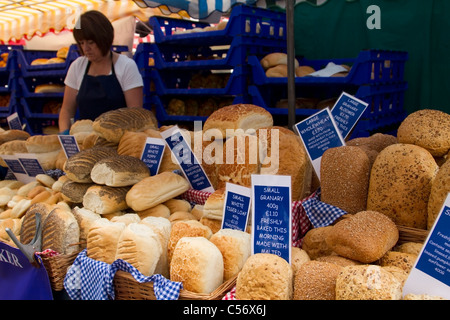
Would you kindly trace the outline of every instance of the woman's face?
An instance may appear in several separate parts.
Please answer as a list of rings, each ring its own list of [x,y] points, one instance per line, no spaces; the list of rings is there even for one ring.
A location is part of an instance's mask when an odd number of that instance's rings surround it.
[[[79,44],[84,54],[87,58],[89,61],[93,62],[103,58],[102,52],[101,51],[97,45],[93,40],[83,40],[79,42]]]

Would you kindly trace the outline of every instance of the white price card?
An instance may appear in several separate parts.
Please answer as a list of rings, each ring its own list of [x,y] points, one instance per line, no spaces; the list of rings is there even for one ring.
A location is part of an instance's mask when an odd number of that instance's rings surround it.
[[[164,152],[166,143],[163,139],[154,138],[148,137],[147,139],[141,155],[141,160],[146,164],[149,169],[151,176],[156,175],[159,171],[160,166],[162,157]]]
[[[222,229],[226,228],[239,230],[246,231],[250,209],[251,199],[251,189],[246,187],[226,182],[225,195],[222,224]]]
[[[34,178],[29,176],[19,160],[18,160],[17,156],[13,155],[1,155],[2,159],[4,160],[8,167],[11,172],[13,173],[17,180],[22,182],[26,184],[36,179]]]
[[[58,135],[59,140],[67,159],[73,155],[77,154],[80,150],[77,142],[75,136],[71,135]]]
[[[15,112],[7,117],[7,121],[10,129],[13,130],[23,130],[21,122],[17,112]]]
[[[38,159],[35,154],[31,153],[28,154],[24,153],[16,153],[17,159],[18,159],[28,175],[31,177],[35,177],[39,174],[45,174],[45,172]]]
[[[252,253],[268,253],[275,254],[283,258],[290,263],[291,259],[292,234],[291,181],[291,176],[273,175],[252,175]]]
[[[403,288],[403,296],[409,293],[416,294],[425,294],[443,297],[450,300],[450,193],[449,193],[433,226],[411,271]]]

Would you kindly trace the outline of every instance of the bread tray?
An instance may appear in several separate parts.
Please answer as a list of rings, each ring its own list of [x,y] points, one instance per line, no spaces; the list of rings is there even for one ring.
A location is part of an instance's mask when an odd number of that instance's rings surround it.
[[[115,300],[157,300],[153,288],[153,282],[140,283],[134,279],[132,275],[123,271],[117,271],[114,278]],[[226,281],[214,291],[209,294],[196,293],[183,289],[180,291],[179,300],[220,300],[236,285],[237,275]]]

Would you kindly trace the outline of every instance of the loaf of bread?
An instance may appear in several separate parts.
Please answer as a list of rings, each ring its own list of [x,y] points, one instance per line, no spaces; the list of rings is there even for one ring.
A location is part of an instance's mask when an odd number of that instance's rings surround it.
[[[264,253],[257,253],[250,256],[245,263],[237,278],[236,285],[236,298],[240,300],[290,300],[293,296],[293,270],[289,263],[284,259],[274,254]]]
[[[103,138],[110,142],[116,143],[118,144],[124,133],[128,131],[137,131],[135,132],[143,131],[150,128],[157,129],[158,125],[156,117],[151,111],[144,108],[121,108],[105,112],[93,121],[93,129]]]
[[[297,66],[299,67],[295,68],[295,76],[298,77],[303,77],[308,75],[316,71],[315,70],[315,69],[309,66],[303,65],[301,66]]]
[[[157,234],[149,227],[144,224],[136,223],[130,223],[123,231],[120,236],[118,243],[115,260],[121,259],[129,263],[139,270],[144,276],[151,276],[154,272],[162,252],[162,248]]]
[[[219,184],[218,175],[218,170],[221,164],[225,163],[224,143],[224,139],[213,139],[213,137],[210,137],[211,141],[204,139],[202,141],[202,167],[211,183],[214,189],[214,190],[218,189],[218,182]],[[219,137],[221,134],[219,131]]]
[[[26,147],[26,140],[11,140],[13,141],[8,141],[1,144],[0,147],[0,156],[3,155],[13,155],[16,153],[27,153],[28,151]],[[4,161],[2,157],[0,157],[0,165],[3,167],[7,167],[7,165],[5,161]]]
[[[357,147],[351,146],[340,146],[342,147],[329,148],[323,153],[320,168],[321,194],[321,201],[337,207],[351,214],[365,210],[367,205],[367,197],[369,184],[370,168],[370,162],[368,157],[364,151]]]
[[[395,251],[387,251],[386,254],[381,257],[378,263],[379,265],[384,267],[387,266],[394,266],[399,268],[403,270],[409,274],[409,273],[414,265],[416,260],[418,256],[410,253],[399,252]]]
[[[112,187],[100,185],[93,185],[87,189],[82,202],[83,206],[87,209],[99,214],[107,214],[128,209],[126,198],[127,193],[130,189],[130,187]]]
[[[431,229],[433,226],[441,210],[445,200],[447,196],[450,191],[450,161],[446,161],[439,169],[432,183],[430,194],[428,201],[427,208],[427,229]]]
[[[191,205],[189,202],[189,201],[182,199],[173,199],[175,198],[167,200],[163,203],[170,211],[172,213],[179,211],[183,211],[190,212],[191,210]]]
[[[75,217],[70,211],[55,207],[48,215],[43,223],[42,232],[42,249],[51,249],[61,254],[70,254],[79,251],[80,231],[79,226]]]
[[[143,179],[150,176],[150,172],[149,169],[145,163],[139,159],[132,156],[122,155],[116,155],[114,156],[102,159],[95,163],[91,171],[91,177],[92,181],[98,184],[114,187],[132,186]]]
[[[361,211],[347,218],[338,221],[328,232],[325,240],[330,249],[337,254],[347,258],[365,263],[371,263],[379,259],[388,251],[392,249],[399,239],[399,232],[395,223],[384,214],[374,211]]]
[[[293,300],[335,300],[336,296],[335,289],[336,291],[336,280],[342,268],[342,267],[336,264],[320,261],[312,260],[302,264],[298,270],[294,277],[294,287]]]
[[[422,109],[414,112],[408,115],[402,122],[398,128],[397,137],[399,143],[412,144],[417,145],[429,151],[432,155],[437,157],[445,155],[450,151],[450,114],[438,110],[428,109]]]
[[[206,120],[203,127],[204,138],[209,139],[211,135],[218,133],[214,130],[218,130],[221,134],[222,139],[225,139],[234,134],[240,128],[244,133],[251,129],[256,130],[260,128],[269,127],[273,125],[273,119],[271,114],[263,108],[252,104],[237,104],[223,107],[213,112]],[[211,129],[211,133],[207,131]]]
[[[22,222],[20,230],[20,241],[25,244],[31,243],[36,234],[36,214],[38,215],[41,221],[41,225],[43,225],[45,220],[50,212],[53,210],[53,206],[48,204],[42,203],[35,203],[29,207],[22,219]]]
[[[358,261],[350,259],[340,256],[336,254],[331,254],[327,256],[321,256],[316,259],[316,261],[319,261],[333,263],[343,267],[350,265],[361,265],[362,263]]]
[[[0,132],[0,145],[4,144],[6,142],[18,140],[22,140],[23,141],[27,140],[30,136],[31,135],[27,132],[22,130],[13,129],[9,129],[11,130],[6,130],[2,132]]]
[[[322,256],[327,256],[333,253],[332,249],[328,245],[326,242],[326,238],[328,234],[333,227],[332,224],[328,226],[315,228],[308,230],[303,239],[302,245],[302,249],[305,250],[311,259],[314,260]]]
[[[223,273],[224,271],[222,254],[214,244],[204,237],[183,237],[178,242],[174,250],[172,259],[170,265],[170,280],[175,281],[182,282],[184,289],[196,293],[209,294],[219,287],[223,282]]]
[[[96,185],[93,183],[81,183],[73,181],[69,179],[63,183],[60,190],[62,198],[66,201],[70,203],[76,204],[80,204],[83,202],[83,198],[86,192],[90,187]]]
[[[299,267],[304,263],[311,260],[309,256],[306,251],[301,248],[292,246],[291,249],[291,266],[293,270],[294,277]]]
[[[210,237],[210,241],[219,249],[223,257],[224,269],[223,280],[226,281],[237,275],[241,270],[246,261],[251,254],[251,237],[249,233],[243,231],[231,229],[221,229]]]
[[[26,141],[26,146],[28,153],[45,153],[54,151],[58,151],[62,148],[57,134],[53,134],[51,135],[34,135],[29,137]]]
[[[81,207],[75,206],[72,210],[73,215],[76,219],[80,229],[80,244],[82,247],[86,247],[87,238],[89,230],[95,220],[100,219],[102,219],[100,215],[94,212],[83,207]]]
[[[260,63],[263,68],[263,69],[267,70],[267,69],[277,65],[287,65],[288,63],[288,56],[286,53],[280,52],[275,52],[268,54],[261,59]],[[294,65],[296,69],[299,65],[298,61],[294,58]]]
[[[265,73],[266,77],[271,78],[277,78],[282,77],[286,78],[288,76],[288,72],[287,65],[281,64],[271,67],[265,71]]]
[[[336,300],[399,300],[402,296],[402,286],[400,281],[391,273],[380,266],[376,265],[359,265],[355,266],[351,266],[343,267],[336,280]]]
[[[223,212],[225,201],[225,188],[219,188],[221,189],[217,189],[212,193],[210,194],[208,198],[207,198],[203,207],[203,217],[222,221],[223,216]]]
[[[130,208],[136,211],[142,211],[151,208],[168,200],[176,197],[187,191],[190,187],[189,182],[184,177],[172,172],[163,172],[156,175],[145,178],[131,187],[126,196],[126,202]]]
[[[105,218],[94,220],[89,230],[87,238],[87,256],[92,259],[104,262],[111,265],[115,260],[118,243],[122,233],[125,229],[126,225],[122,223],[114,223]]]
[[[163,204],[159,204],[155,206],[141,211],[137,211],[137,214],[143,219],[147,217],[162,217],[168,219],[170,218],[171,213],[169,208]]]
[[[438,170],[438,167],[432,155],[425,149],[416,145],[398,143],[387,147],[380,152],[375,161],[372,167],[369,184],[367,203],[367,210],[378,211],[388,216],[398,225],[422,229],[426,229],[427,225],[427,209],[431,188],[432,182]]]

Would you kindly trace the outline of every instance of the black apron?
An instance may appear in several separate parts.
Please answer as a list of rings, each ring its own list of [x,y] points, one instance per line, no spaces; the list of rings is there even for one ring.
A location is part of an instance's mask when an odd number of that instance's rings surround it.
[[[108,75],[92,76],[88,74],[91,63],[89,60],[76,100],[78,108],[78,115],[76,116],[76,120],[85,119],[95,120],[100,115],[105,112],[112,110],[126,107],[126,102],[124,94],[115,73],[114,64],[112,61],[112,51],[111,54],[112,75]]]

